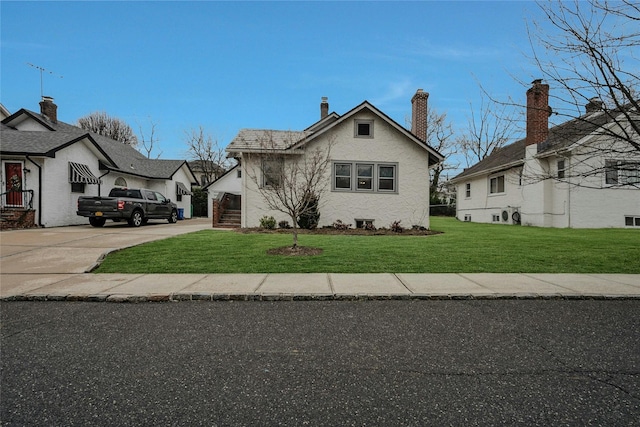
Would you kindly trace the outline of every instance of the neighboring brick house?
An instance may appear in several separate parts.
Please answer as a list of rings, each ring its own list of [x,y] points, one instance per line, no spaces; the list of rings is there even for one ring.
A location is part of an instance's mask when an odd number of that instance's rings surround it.
[[[273,157],[273,153],[280,153],[282,162],[299,162],[303,150],[323,150],[330,146],[331,163],[322,177],[327,186],[320,202],[320,226],[330,225],[337,220],[357,226],[372,222],[375,227],[388,227],[396,220],[406,227],[417,226],[429,227],[429,169],[443,160],[443,156],[426,143],[428,93],[418,90],[412,99],[412,131],[405,129],[366,100],[344,114],[330,113],[326,97],[320,103],[320,120],[302,131],[289,131],[242,129],[226,149],[230,157],[236,158],[242,168],[241,223],[243,227],[259,227],[261,216],[273,216],[277,221],[290,220],[283,213],[269,210],[257,186],[268,186],[269,168],[276,166],[263,163],[265,156]],[[272,143],[269,147],[262,146],[260,141],[266,138]],[[252,180],[250,171],[258,171],[261,177]]]
[[[76,215],[78,196],[90,196],[107,195],[113,186],[143,187],[159,191],[183,208],[187,219],[190,215],[191,195],[190,187],[197,184],[197,180],[185,160],[161,160],[149,159],[130,146],[57,120],[57,107],[49,97],[43,97],[40,114],[23,109],[3,119],[0,126],[2,175],[2,215],[13,212],[31,212],[35,225],[47,227],[86,224],[88,219]]]
[[[640,227],[640,152],[629,149],[630,144],[611,138],[621,120],[620,109],[605,111],[601,102],[594,99],[588,104],[584,115],[550,128],[547,121],[552,109],[548,106],[549,86],[536,79],[527,93],[527,116],[526,137],[493,152],[483,160],[468,168],[450,181],[457,186],[457,216],[459,220],[488,223],[517,224],[547,227],[594,228],[615,227]],[[632,138],[640,142],[640,136],[631,132]],[[637,117],[637,113],[629,107],[626,111]]]

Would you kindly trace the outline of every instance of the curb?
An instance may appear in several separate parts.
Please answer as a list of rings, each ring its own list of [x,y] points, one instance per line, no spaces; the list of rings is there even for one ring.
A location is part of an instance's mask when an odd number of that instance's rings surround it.
[[[1,297],[0,302],[31,301],[55,301],[128,303],[179,302],[206,301],[262,301],[266,302],[283,301],[414,301],[440,301],[499,300],[640,300],[640,294],[623,295],[585,294],[534,294],[530,293],[514,294],[384,294],[278,294],[215,294],[201,293],[191,294],[177,293],[171,294],[137,295],[120,294],[110,295],[105,294],[95,295],[50,295],[30,294]]]

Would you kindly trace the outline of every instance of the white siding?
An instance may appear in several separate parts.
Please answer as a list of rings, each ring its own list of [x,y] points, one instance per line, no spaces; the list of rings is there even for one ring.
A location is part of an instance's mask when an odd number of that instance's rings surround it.
[[[98,196],[98,185],[85,184],[85,193],[72,193],[69,181],[69,162],[81,163],[88,166],[92,173],[98,178],[102,174],[98,167],[98,160],[86,144],[79,142],[56,152],[56,157],[44,159],[43,167],[42,194],[42,209],[41,218],[43,226],[48,227],[85,224],[88,222],[87,218],[81,217],[76,214],[78,196]],[[38,205],[34,204],[34,208],[38,209]],[[32,182],[31,185],[38,185]]]
[[[513,224],[512,213],[516,210],[520,212],[523,201],[522,191],[523,187],[520,183],[520,168],[509,169],[509,170],[487,175],[472,178],[457,185],[457,211],[456,215],[457,219],[464,221],[466,216],[471,216],[471,222],[490,223],[496,223],[494,220],[494,214],[499,217],[497,223],[506,224]],[[490,178],[504,176],[504,192],[490,194]],[[468,182],[471,186],[470,197],[466,197],[466,185]],[[503,210],[509,212],[509,218],[505,221],[502,217]]]
[[[522,186],[513,185],[514,180],[510,178],[504,195],[488,195],[488,183],[490,176],[482,175],[457,184],[457,218],[463,221],[466,215],[470,215],[473,222],[490,223],[497,210],[508,207],[517,207],[521,216],[522,225],[546,227],[595,228],[625,227],[625,216],[640,216],[640,189],[629,186],[612,188],[605,183],[604,173],[581,178],[575,176],[604,165],[605,156],[595,156],[584,152],[594,153],[592,148],[588,151],[578,148],[565,157],[551,156],[540,158],[536,157],[536,146],[527,147],[527,159],[524,170],[525,182]],[[557,161],[564,159],[568,183],[551,178],[526,182],[528,177],[543,175],[557,177]],[[471,198],[465,198],[466,182],[471,182]],[[514,176],[518,172],[511,170]]]

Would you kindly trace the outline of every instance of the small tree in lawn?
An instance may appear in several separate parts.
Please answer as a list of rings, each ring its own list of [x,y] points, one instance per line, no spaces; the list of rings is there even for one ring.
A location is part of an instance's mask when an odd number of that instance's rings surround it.
[[[279,132],[277,136],[273,131],[265,131],[259,141],[260,153],[254,154],[253,168],[247,171],[249,178],[255,183],[258,190],[268,208],[285,214],[291,219],[293,239],[293,249],[298,248],[298,223],[301,218],[317,216],[318,205],[321,198],[330,182],[326,173],[331,163],[330,152],[335,138],[330,137],[326,148],[309,148],[304,141],[304,134],[299,132]]]

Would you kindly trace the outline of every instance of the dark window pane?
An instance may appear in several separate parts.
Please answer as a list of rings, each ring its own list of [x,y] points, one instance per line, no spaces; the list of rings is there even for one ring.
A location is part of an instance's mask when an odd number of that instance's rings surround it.
[[[350,178],[346,177],[336,177],[335,186],[336,188],[343,189],[350,189]]]
[[[361,136],[369,136],[370,134],[370,124],[368,123],[358,123],[357,127],[358,129],[358,135]]]
[[[368,189],[368,190],[372,189],[372,179],[370,178],[358,178],[358,189]]]
[[[395,180],[386,178],[384,179],[380,179],[379,182],[379,190],[383,190],[392,191],[394,190],[394,181]]]
[[[371,165],[358,165],[357,168],[358,173],[358,177],[372,177],[373,166]]]
[[[380,166],[379,171],[379,176],[382,178],[393,178],[394,176],[394,169],[396,169],[392,166]]]
[[[347,164],[336,164],[335,168],[336,174],[336,176],[350,176],[351,172],[351,165]]]

